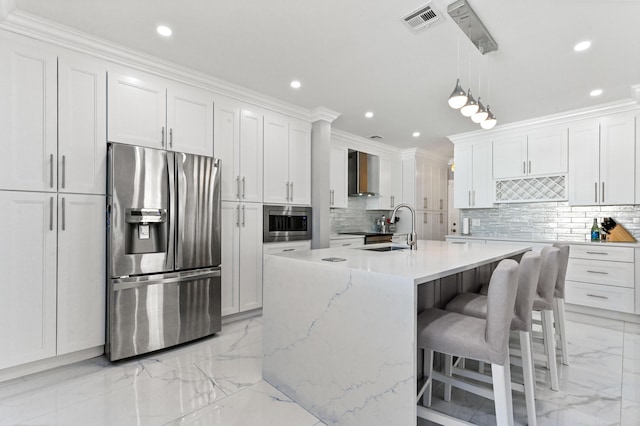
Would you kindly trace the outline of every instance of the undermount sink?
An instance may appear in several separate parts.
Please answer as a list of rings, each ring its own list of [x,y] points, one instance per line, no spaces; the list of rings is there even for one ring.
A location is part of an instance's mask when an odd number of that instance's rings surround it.
[[[364,250],[382,252],[392,251],[405,250],[409,248],[410,247],[400,246],[388,246],[384,247],[366,248],[362,249]]]

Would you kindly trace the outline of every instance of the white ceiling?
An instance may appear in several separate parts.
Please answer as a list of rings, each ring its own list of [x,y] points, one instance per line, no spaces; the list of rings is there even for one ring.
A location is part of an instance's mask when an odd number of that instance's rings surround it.
[[[629,86],[640,83],[640,0],[549,0],[527,1],[499,0],[468,0],[497,42],[499,50],[482,57],[446,13],[447,0],[433,0],[433,4],[447,19],[418,34],[411,33],[399,19],[428,1],[419,0],[16,0],[17,8],[128,47],[186,66],[265,94],[310,109],[323,106],[341,113],[333,127],[364,137],[380,134],[382,142],[399,147],[417,146],[447,155],[453,151],[445,136],[480,128],[447,106],[447,99],[454,86],[458,67],[457,50],[460,43],[460,75],[464,85],[487,100],[498,119],[498,125],[631,97]],[[170,26],[175,34],[167,40],[154,32],[159,23]],[[592,40],[591,50],[579,53],[573,51],[574,44],[585,39]],[[288,86],[292,78],[302,81],[302,89],[294,90]],[[603,95],[593,99],[588,94],[594,88],[604,89]],[[372,120],[364,117],[366,110],[376,113]],[[413,131],[422,132],[418,139],[412,137]],[[482,71],[479,85],[478,69]]]

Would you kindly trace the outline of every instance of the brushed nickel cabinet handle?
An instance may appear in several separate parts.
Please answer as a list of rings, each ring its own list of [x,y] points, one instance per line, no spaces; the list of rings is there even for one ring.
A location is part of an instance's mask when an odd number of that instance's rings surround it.
[[[240,217],[240,208],[238,205],[236,208],[236,226],[239,227]]]
[[[237,176],[236,179],[236,194],[237,198],[240,198],[240,176]]]
[[[428,197],[424,197],[423,200],[423,208],[427,209],[428,207]]]
[[[393,208],[395,204],[394,199],[395,197],[392,195],[390,198],[390,208]]]
[[[606,275],[610,274],[607,272],[599,271],[587,270],[588,273],[597,274]]]
[[[528,169],[528,173],[531,174],[531,160],[529,160]]]
[[[601,202],[604,203],[605,203],[605,182],[602,182],[602,187],[601,198]]]
[[[50,228],[49,226],[50,231],[53,231],[53,205],[54,201],[53,197],[50,197]]]
[[[62,200],[62,216],[61,227],[62,231],[65,231],[66,229],[66,208],[65,197],[63,197]]]
[[[244,175],[242,178],[242,198],[245,199],[246,187],[246,180]]]
[[[50,187],[53,188],[54,182],[53,183],[54,175],[53,177],[54,172],[53,167],[54,169],[53,160],[53,154],[50,154]]]
[[[594,184],[594,202],[597,203],[598,199],[597,195],[598,189],[598,184],[596,181]]]
[[[526,163],[527,162],[523,161],[523,174],[526,174]]]
[[[286,200],[289,201],[290,199],[290,191],[289,182],[286,182],[286,189],[287,193]]]
[[[598,255],[608,255],[608,253],[606,252],[596,252],[588,251],[585,253],[589,254]]]
[[[472,195],[473,201],[473,206],[477,205],[476,204],[475,198],[476,200],[475,194],[475,190],[473,190],[472,193],[473,197]]]
[[[586,294],[587,296],[595,298],[604,299],[608,299],[608,297],[604,296],[597,295],[591,294]]]
[[[242,226],[245,227],[245,217],[246,219],[245,211],[245,207],[243,204],[242,209]]]
[[[169,146],[172,147],[173,145],[173,132],[171,127],[169,130]]]
[[[66,155],[63,155],[62,158],[62,182],[61,184],[63,189],[65,188],[66,184]]]
[[[293,248],[286,248],[288,249],[284,249],[281,251],[286,252],[295,251],[295,249]]]
[[[471,201],[471,191],[468,191],[468,205],[471,207],[472,206]]]
[[[161,146],[164,147],[165,143],[165,127],[163,126],[161,130]]]
[[[294,190],[293,182],[291,182],[290,185],[291,190],[290,201],[293,201],[294,199],[294,192],[293,188]]]
[[[343,243],[342,246],[351,246],[351,243]]]
[[[442,224],[443,224],[443,213],[440,213],[440,219],[439,223]]]

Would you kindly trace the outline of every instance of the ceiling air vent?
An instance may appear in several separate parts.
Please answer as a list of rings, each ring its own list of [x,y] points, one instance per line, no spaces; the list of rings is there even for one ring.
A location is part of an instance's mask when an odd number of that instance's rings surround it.
[[[372,139],[382,139],[382,136],[377,135],[373,135],[368,138]]]
[[[413,31],[418,31],[424,28],[431,26],[432,24],[441,20],[441,13],[431,6],[431,1],[425,5],[415,10],[402,18],[403,22]]]

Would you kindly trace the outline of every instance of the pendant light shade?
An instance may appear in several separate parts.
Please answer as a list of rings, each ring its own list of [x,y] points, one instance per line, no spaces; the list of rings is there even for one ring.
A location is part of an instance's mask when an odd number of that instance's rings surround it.
[[[473,97],[470,89],[469,88],[467,95],[467,101],[465,105],[461,108],[461,112],[463,116],[468,117],[470,117],[477,112],[479,108],[477,103]]]
[[[474,114],[471,116],[471,120],[475,123],[480,123],[486,120],[488,116],[488,114],[487,110],[484,106],[481,101],[481,99],[479,96],[478,101],[478,111]]]
[[[497,122],[496,118],[490,109],[490,108],[489,104],[486,109],[488,114],[487,118],[483,121],[480,124],[481,127],[486,130],[491,129],[497,124]]]
[[[450,107],[455,109],[459,109],[464,106],[467,102],[467,96],[462,88],[460,83],[460,79],[458,79],[455,87],[449,98],[448,103]]]

